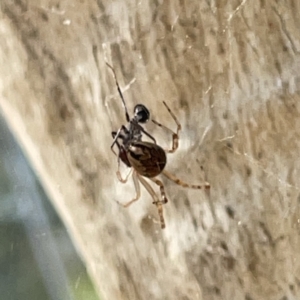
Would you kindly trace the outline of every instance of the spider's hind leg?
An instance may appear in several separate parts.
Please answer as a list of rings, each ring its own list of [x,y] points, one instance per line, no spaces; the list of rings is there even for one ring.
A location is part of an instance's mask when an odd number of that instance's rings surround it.
[[[174,175],[165,170],[163,170],[162,174],[172,181],[178,185],[179,185],[185,188],[198,189],[210,189],[210,184],[207,182],[201,185],[195,185],[189,184],[185,182],[178,178]]]
[[[139,199],[141,194],[140,191],[140,187],[138,179],[138,175],[137,175],[136,171],[134,171],[132,176],[136,192],[136,194],[135,198],[134,198],[130,201],[126,203],[123,204],[119,202],[117,203],[121,204],[124,208],[125,206],[125,208],[130,206],[131,204]],[[128,175],[125,182],[126,182],[128,177],[130,176]]]
[[[133,169],[132,170],[132,167],[128,173],[125,178],[122,177],[120,169],[120,159],[118,159],[118,170],[116,172],[117,177],[120,182],[125,184],[128,180],[128,179],[131,174]]]
[[[155,178],[148,178],[152,181],[159,186],[162,199],[162,204],[166,204],[168,202],[168,198],[167,200],[166,196],[163,183],[159,180]],[[155,203],[153,202],[153,204],[157,204]]]
[[[159,199],[152,187],[149,184],[142,176],[138,176],[139,179],[142,184],[152,197],[154,201],[153,202],[157,207],[160,220],[162,230],[163,229],[165,228],[165,223],[163,213],[163,204],[165,203],[167,203],[160,200]]]

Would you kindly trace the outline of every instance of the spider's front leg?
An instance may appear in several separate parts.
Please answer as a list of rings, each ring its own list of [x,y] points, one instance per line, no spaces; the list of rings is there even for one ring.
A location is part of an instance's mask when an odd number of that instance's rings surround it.
[[[128,129],[123,125],[118,129],[117,133],[116,131],[111,132],[113,139],[114,139],[111,145],[111,149],[113,153],[117,156],[120,156],[118,155],[117,155],[113,148],[116,144],[120,153],[121,148],[123,148],[118,141],[119,137],[120,139],[124,139],[124,135],[128,134]],[[124,162],[126,165],[127,163]],[[123,159],[121,160],[123,161]]]
[[[172,134],[172,145],[171,149],[163,149],[168,153],[173,153],[177,150],[179,143],[179,133],[181,129],[181,125],[176,117],[166,103],[166,102],[163,101],[163,103],[174,120],[177,125],[177,129],[176,132],[175,132],[167,127],[156,121],[152,119],[152,122],[158,126],[168,131]]]

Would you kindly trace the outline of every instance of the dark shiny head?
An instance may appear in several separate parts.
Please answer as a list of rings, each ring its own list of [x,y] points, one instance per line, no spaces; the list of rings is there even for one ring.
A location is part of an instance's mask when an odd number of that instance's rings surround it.
[[[138,123],[145,123],[149,120],[150,116],[150,112],[149,111],[144,105],[140,104],[139,104],[135,106],[134,111],[134,117]]]

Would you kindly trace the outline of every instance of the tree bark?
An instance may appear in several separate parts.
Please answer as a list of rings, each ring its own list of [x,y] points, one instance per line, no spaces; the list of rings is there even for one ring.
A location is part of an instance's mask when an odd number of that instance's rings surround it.
[[[11,129],[20,143],[74,240],[103,299],[177,299],[229,299],[296,299],[300,297],[300,276],[299,143],[300,17],[300,2],[295,0],[285,1],[176,1],[98,1],[2,0],[0,22],[0,107]],[[126,209],[117,203],[131,200],[135,192],[132,184],[121,185],[116,178],[117,159],[110,150],[111,132],[127,122],[111,71],[105,66],[105,60],[114,65],[130,113],[137,102],[148,106],[154,119],[173,129],[175,125],[161,101],[166,101],[182,124],[178,152],[168,155],[167,169],[189,183],[211,182],[211,193],[183,188],[163,178],[169,202],[164,207],[166,229],[160,230],[156,208],[147,192],[143,189],[141,199]],[[145,126],[163,148],[170,145],[171,137],[151,123]]]

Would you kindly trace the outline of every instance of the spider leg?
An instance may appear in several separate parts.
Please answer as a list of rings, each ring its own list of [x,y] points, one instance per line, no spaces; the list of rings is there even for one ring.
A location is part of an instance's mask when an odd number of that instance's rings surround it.
[[[165,204],[168,202],[168,198],[167,200],[166,196],[163,183],[159,180],[155,178],[148,178],[152,181],[159,186],[162,199],[162,203]],[[154,204],[156,204],[155,202]]]
[[[132,167],[126,176],[124,180],[123,178],[120,171],[120,157],[118,160],[118,169],[116,173],[117,177],[120,182],[125,184],[128,180],[129,177],[132,173],[132,169],[133,171]]]
[[[164,100],[163,103],[174,120],[177,125],[177,131],[175,132],[167,127],[156,121],[152,119],[152,122],[158,126],[168,131],[172,134],[172,148],[170,149],[166,149],[164,150],[168,153],[173,153],[177,150],[179,142],[179,132],[181,129],[181,125],[176,117],[168,106]]]
[[[127,167],[131,168],[131,165],[128,159],[124,146],[119,143],[117,139],[115,143],[117,146],[119,151],[118,155],[112,150],[114,153],[114,154],[118,156],[118,171],[120,167],[120,159]],[[113,139],[116,135],[117,134],[116,132],[112,132]],[[121,135],[119,135],[119,138],[123,139],[123,136]]]
[[[128,133],[127,132],[128,130],[127,129],[123,124],[118,130],[117,132],[112,132],[112,135],[114,139],[112,144],[111,145],[111,149],[113,153],[117,156],[118,156],[115,152],[113,148],[115,144],[117,144],[119,149],[120,149],[120,148],[117,141],[119,137],[122,137],[122,132]]]
[[[111,65],[106,62],[106,65],[112,70],[113,74],[116,84],[117,88],[123,104],[123,106],[125,110],[125,114],[127,122],[131,121],[130,120],[129,114],[127,108],[124,98],[119,85],[117,79],[116,74],[114,69]]]
[[[165,223],[163,213],[163,206],[164,202],[160,201],[152,187],[149,184],[143,177],[138,175],[138,178],[142,184],[152,197],[154,201],[153,203],[157,206],[159,216],[161,225],[161,228],[164,229],[165,227]]]
[[[207,182],[201,185],[192,185],[185,182],[178,178],[174,175],[163,169],[162,174],[172,181],[178,185],[179,185],[185,188],[198,189],[210,189],[210,184]]]
[[[122,204],[118,202],[120,204],[124,207],[126,208],[127,207],[131,205],[131,204],[139,199],[141,194],[140,191],[140,187],[138,175],[136,171],[134,171],[132,176],[134,184],[136,190],[136,194],[135,198],[134,198],[130,201],[126,203]],[[125,183],[127,180],[126,178],[126,180]]]
[[[156,142],[155,138],[146,131],[143,127],[138,124],[137,124],[139,129],[151,139],[152,139],[155,144],[156,144]]]

